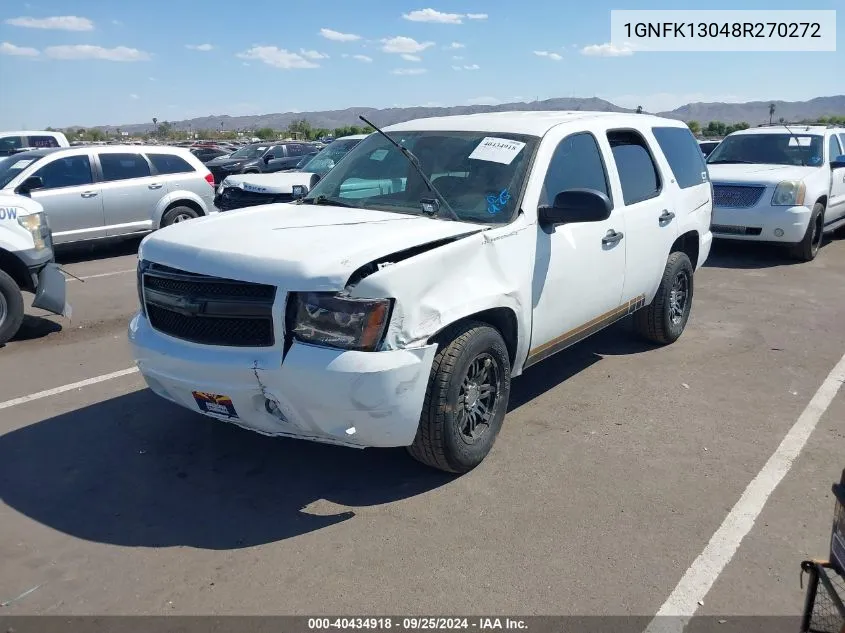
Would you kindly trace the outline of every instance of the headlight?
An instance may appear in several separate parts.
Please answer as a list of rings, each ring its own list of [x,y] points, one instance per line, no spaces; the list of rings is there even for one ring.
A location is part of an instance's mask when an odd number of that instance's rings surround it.
[[[292,294],[287,314],[287,329],[294,338],[303,342],[337,348],[362,351],[374,351],[381,343],[388,321],[392,301],[388,299],[361,299],[341,296],[335,293],[314,292]]]
[[[803,205],[806,191],[806,187],[802,181],[783,181],[778,184],[773,195],[772,202],[772,206],[792,206]]]
[[[32,235],[35,250],[41,250],[47,248],[52,247],[52,236],[46,216],[44,212],[39,212],[18,217],[18,223]]]
[[[137,267],[137,277],[136,282],[137,286],[137,290],[141,313],[146,316],[145,306],[143,292],[143,275],[150,266],[149,262],[139,259]]]

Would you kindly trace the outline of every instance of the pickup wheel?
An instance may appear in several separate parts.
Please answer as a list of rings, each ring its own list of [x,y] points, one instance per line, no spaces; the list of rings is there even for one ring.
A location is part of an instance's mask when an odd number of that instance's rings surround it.
[[[500,333],[490,326],[473,321],[445,332],[431,369],[420,422],[415,439],[408,451],[416,460],[439,470],[455,473],[465,473],[481,463],[490,451],[502,425],[508,404],[510,388],[510,363],[507,348]]]
[[[189,220],[198,217],[199,214],[193,209],[186,206],[177,206],[167,211],[162,218],[161,225],[162,228],[169,226],[173,224]]]
[[[17,284],[8,274],[0,269],[0,347],[7,342],[18,332],[24,317],[24,305],[22,296]]]
[[[820,203],[816,203],[813,208],[805,235],[801,242],[790,247],[790,253],[793,258],[802,261],[812,261],[817,255],[823,240],[823,229],[825,206]]]
[[[693,296],[693,267],[687,255],[682,252],[672,252],[668,260],[657,293],[651,304],[634,313],[634,325],[639,334],[648,340],[662,345],[671,344],[679,338],[684,330],[690,314]]]

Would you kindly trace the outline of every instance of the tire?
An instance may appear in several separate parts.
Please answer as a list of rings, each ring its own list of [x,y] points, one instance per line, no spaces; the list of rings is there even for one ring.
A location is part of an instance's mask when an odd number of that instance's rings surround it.
[[[820,203],[816,203],[813,208],[805,235],[801,242],[790,247],[790,255],[795,259],[802,261],[812,261],[817,255],[823,240],[823,233],[824,215],[825,207]]]
[[[192,208],[185,206],[177,206],[167,211],[162,218],[161,225],[162,228],[169,226],[176,223],[199,217],[199,214]]]
[[[431,368],[420,421],[416,436],[408,451],[416,460],[436,469],[452,473],[465,473],[480,464],[490,451],[502,425],[507,409],[510,391],[510,364],[508,351],[501,335],[496,329],[479,322],[470,322],[446,331]],[[464,383],[474,375],[478,376],[484,367],[488,377],[480,386],[496,387],[485,396],[475,387],[467,391]],[[486,400],[490,413],[482,422],[483,414],[477,409],[468,416],[465,403],[468,396],[481,404]],[[470,419],[477,422],[474,432],[470,430]]]
[[[20,289],[15,281],[4,271],[0,270],[0,347],[17,334],[24,317],[24,304]]]
[[[637,332],[647,340],[662,345],[667,345],[676,341],[683,333],[691,311],[694,289],[694,269],[687,255],[682,252],[672,252],[669,257],[657,292],[651,304],[637,311],[634,315],[634,325]],[[674,298],[678,296],[678,291],[682,291],[681,304],[676,303]]]

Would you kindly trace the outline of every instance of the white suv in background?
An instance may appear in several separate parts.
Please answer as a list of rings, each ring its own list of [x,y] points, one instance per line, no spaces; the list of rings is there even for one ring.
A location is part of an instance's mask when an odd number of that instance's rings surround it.
[[[43,206],[48,217],[55,244],[138,234],[213,212],[214,182],[211,173],[188,149],[170,147],[105,146],[31,150],[0,159],[0,191],[29,195]]]
[[[792,256],[808,262],[816,257],[824,234],[845,226],[845,129],[819,126],[777,125],[749,129],[735,132],[726,137],[706,159],[714,191],[713,235],[718,238],[775,242],[789,245]]]

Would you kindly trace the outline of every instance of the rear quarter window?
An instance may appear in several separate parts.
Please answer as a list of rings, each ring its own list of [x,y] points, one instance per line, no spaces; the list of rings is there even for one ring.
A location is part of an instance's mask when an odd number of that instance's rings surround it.
[[[166,174],[188,173],[196,171],[191,165],[181,157],[170,154],[158,154],[148,153],[147,156],[158,173],[163,175]]]
[[[0,137],[0,156],[8,155],[21,148],[24,146],[22,137],[18,136],[7,136],[3,137]]]
[[[622,188],[624,205],[629,206],[659,196],[662,189],[662,183],[659,169],[653,159],[647,142],[640,133],[633,130],[609,130],[606,135],[610,144]]]
[[[39,148],[55,148],[61,146],[55,137],[47,135],[40,136],[28,136],[28,146]]]
[[[672,127],[653,127],[652,131],[675,177],[678,186],[683,189],[706,183],[708,179],[708,173],[704,158],[698,143],[688,128]]]

